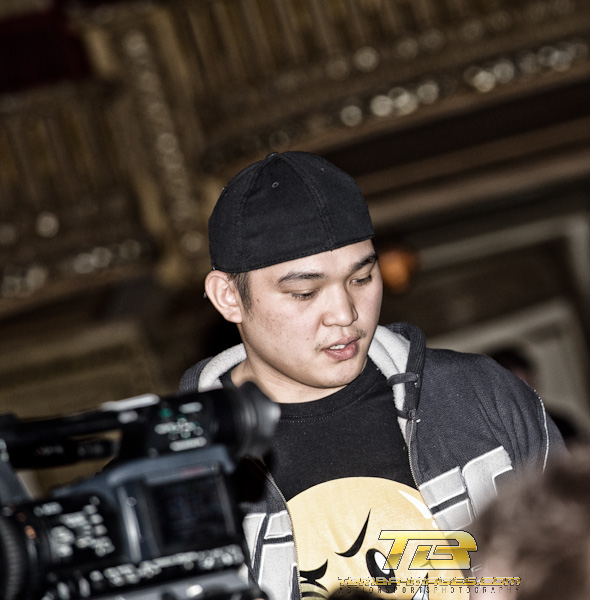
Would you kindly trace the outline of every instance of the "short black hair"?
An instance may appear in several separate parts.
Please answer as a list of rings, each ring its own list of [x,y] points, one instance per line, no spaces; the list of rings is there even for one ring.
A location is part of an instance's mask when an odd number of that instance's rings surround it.
[[[240,296],[245,310],[250,311],[252,304],[250,289],[249,272],[242,272],[238,273],[227,273],[229,281],[233,282]]]

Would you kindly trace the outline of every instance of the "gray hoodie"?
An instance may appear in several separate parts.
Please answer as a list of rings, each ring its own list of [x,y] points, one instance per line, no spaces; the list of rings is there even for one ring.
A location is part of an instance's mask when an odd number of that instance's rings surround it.
[[[465,528],[496,494],[496,486],[500,476],[523,469],[544,469],[550,457],[565,450],[559,430],[548,416],[538,393],[487,356],[426,348],[422,330],[407,322],[378,327],[369,350],[369,356],[387,380],[392,390],[392,404],[408,447],[410,467],[417,487],[441,530],[460,530]],[[243,501],[245,535],[250,554],[250,577],[274,600],[300,599],[296,553],[291,522],[285,500],[260,459],[248,458],[243,466],[249,480],[263,481],[262,491]],[[180,391],[203,391],[221,387],[221,377],[247,357],[243,345],[237,345],[188,369],[181,380]]]

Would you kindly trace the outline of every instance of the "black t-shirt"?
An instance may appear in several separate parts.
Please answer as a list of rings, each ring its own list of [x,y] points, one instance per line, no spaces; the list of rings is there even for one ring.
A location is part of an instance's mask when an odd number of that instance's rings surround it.
[[[348,477],[379,477],[393,480],[416,488],[410,471],[407,447],[398,424],[391,389],[373,362],[369,359],[365,368],[358,378],[341,390],[329,396],[312,402],[280,404],[282,415],[278,425],[267,465],[279,488],[287,500],[306,489],[323,482]]]
[[[392,390],[373,362],[369,358],[366,367],[356,380],[341,390],[324,398],[312,402],[280,404],[282,413],[266,463],[277,485],[284,495],[297,546],[297,561],[302,595],[318,597],[337,590],[348,582],[363,579],[375,593],[377,589],[371,582],[380,577],[426,577],[426,570],[411,571],[403,561],[395,572],[384,565],[391,547],[391,540],[379,537],[383,530],[427,530],[436,528],[433,518],[416,488],[410,469],[408,451],[397,420]],[[286,529],[280,529],[285,515],[274,513],[269,516],[265,539],[277,540],[272,547],[275,554],[280,555]],[[395,591],[396,597],[406,599],[416,597],[414,587]],[[386,585],[377,591],[393,593],[395,585]],[[461,576],[454,572],[449,576]]]

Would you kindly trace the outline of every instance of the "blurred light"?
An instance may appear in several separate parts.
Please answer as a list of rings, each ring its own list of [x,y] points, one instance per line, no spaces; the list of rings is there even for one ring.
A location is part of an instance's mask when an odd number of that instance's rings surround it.
[[[414,38],[410,37],[405,37],[398,42],[396,46],[395,51],[398,57],[402,59],[410,60],[416,57],[418,53],[419,48],[418,43]]]
[[[374,70],[379,65],[379,54],[373,47],[363,47],[355,52],[353,56],[353,62],[357,69],[364,72],[369,72]]]
[[[420,101],[424,104],[432,104],[439,98],[440,94],[440,89],[438,85],[435,81],[431,80],[425,80],[418,86],[416,90],[416,94]]]
[[[493,73],[488,70],[475,66],[474,66],[467,69],[464,75],[466,82],[474,87],[478,91],[484,93],[491,91],[496,86],[497,80]]]
[[[562,45],[557,47],[551,46],[543,46],[538,52],[539,63],[548,68],[558,71],[564,71],[570,68],[574,59],[575,51],[572,47]]]
[[[184,163],[183,157],[180,152],[172,152],[168,153],[159,155],[159,161],[167,171],[178,171],[183,167]]]
[[[399,115],[406,115],[415,111],[419,105],[418,99],[415,94],[402,87],[396,87],[390,90],[388,94],[393,103],[395,113]]]
[[[493,74],[498,82],[502,84],[511,81],[515,77],[516,73],[516,69],[513,63],[509,59],[501,60],[494,65],[492,69]]]
[[[95,269],[95,262],[94,258],[91,253],[83,252],[85,253],[80,253],[74,257],[72,264],[74,272],[78,274],[87,274],[93,272]]]
[[[539,71],[540,67],[537,57],[536,53],[531,51],[525,51],[517,56],[516,62],[519,69],[524,75],[530,75],[535,73]]]
[[[375,116],[380,117],[384,117],[388,116],[392,113],[393,109],[393,101],[389,96],[382,94],[376,96],[371,100],[370,107],[371,111]]]
[[[485,30],[483,23],[477,19],[471,19],[463,24],[461,30],[461,34],[464,39],[469,42],[473,42],[478,41],[484,36]]]
[[[205,245],[205,241],[203,235],[197,232],[189,232],[183,235],[181,239],[181,245],[184,251],[189,254],[197,254],[203,249]]]
[[[269,137],[269,147],[280,149],[288,147],[291,142],[291,137],[288,132],[283,129],[272,132]]]
[[[159,152],[166,153],[175,153],[179,151],[178,142],[176,138],[172,133],[168,132],[163,132],[158,135],[156,141],[156,147]]]
[[[419,41],[421,46],[425,51],[430,52],[435,52],[441,50],[445,44],[445,38],[444,33],[437,29],[431,29],[422,34]]]
[[[402,293],[408,289],[413,275],[417,268],[418,263],[416,254],[405,248],[401,247],[394,247],[379,253],[379,259],[380,269],[384,284],[387,289],[394,293]]]
[[[93,248],[91,252],[95,267],[101,269],[107,268],[111,263],[113,259],[113,254],[111,250],[105,247],[99,246]]]
[[[326,66],[326,73],[329,78],[335,80],[343,80],[347,78],[350,73],[350,67],[346,59],[341,57],[330,60]]]
[[[132,31],[126,38],[124,41],[127,52],[134,56],[140,56],[148,50],[148,46],[147,41],[144,35],[139,31]]]
[[[341,110],[340,115],[341,120],[346,126],[351,127],[357,126],[361,123],[363,119],[363,115],[362,110],[359,106],[355,105],[348,105]]]
[[[37,234],[42,237],[49,238],[54,237],[58,233],[60,225],[58,217],[53,212],[43,211],[37,217],[35,227]]]
[[[44,265],[32,264],[28,269],[25,274],[26,287],[31,291],[35,291],[40,288],[44,286],[48,279],[49,275],[48,269]]]

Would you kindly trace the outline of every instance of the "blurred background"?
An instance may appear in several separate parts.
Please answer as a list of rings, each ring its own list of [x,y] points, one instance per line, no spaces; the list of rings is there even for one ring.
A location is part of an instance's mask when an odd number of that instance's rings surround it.
[[[296,149],[319,153],[357,178],[374,218],[386,287],[382,323],[407,319],[423,328],[431,345],[490,354],[534,384],[568,435],[587,437],[590,427],[590,0],[196,0],[132,1],[0,0],[0,410],[25,417],[67,413],[147,392],[175,393],[182,372],[195,361],[238,341],[234,330],[222,322],[203,295],[203,279],[208,270],[206,221],[223,184],[243,166],[273,151]],[[39,475],[41,488],[60,478],[52,471]]]

